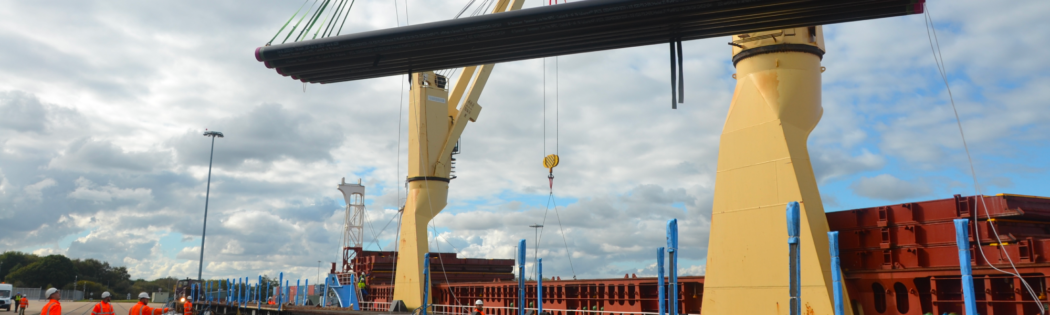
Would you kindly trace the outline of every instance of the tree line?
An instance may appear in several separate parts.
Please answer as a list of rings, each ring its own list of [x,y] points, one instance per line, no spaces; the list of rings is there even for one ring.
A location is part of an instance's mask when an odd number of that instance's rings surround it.
[[[104,262],[94,259],[70,259],[62,255],[50,255],[41,257],[35,254],[12,251],[7,251],[0,255],[0,281],[12,284],[16,287],[48,288],[53,287],[65,290],[75,289],[93,293],[96,298],[104,291],[109,291],[115,298],[120,299],[130,292],[133,296],[140,292],[171,291],[177,280],[170,277],[162,278],[148,281],[143,279],[131,280],[126,267],[116,267]]]

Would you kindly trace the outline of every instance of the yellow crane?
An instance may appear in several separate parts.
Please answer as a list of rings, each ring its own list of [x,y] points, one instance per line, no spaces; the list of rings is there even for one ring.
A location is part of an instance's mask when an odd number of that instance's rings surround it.
[[[468,121],[476,121],[481,110],[481,106],[477,102],[495,64],[465,67],[451,89],[446,89],[446,78],[431,71],[410,74],[408,166],[408,191],[402,218],[393,299],[404,301],[406,308],[413,309],[423,306],[423,257],[429,251],[427,225],[446,205],[450,180],[452,152]],[[491,13],[520,10],[525,0],[499,0]]]

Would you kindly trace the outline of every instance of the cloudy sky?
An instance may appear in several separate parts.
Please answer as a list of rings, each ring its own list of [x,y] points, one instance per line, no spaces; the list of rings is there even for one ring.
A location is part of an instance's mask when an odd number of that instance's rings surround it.
[[[393,77],[328,85],[304,85],[266,69],[251,56],[300,6],[303,1],[0,1],[0,249],[98,259],[128,267],[134,278],[195,276],[198,264],[210,141],[201,135],[206,128],[227,134],[215,143],[204,277],[232,277],[285,272],[287,277],[315,277],[317,265],[338,260],[344,205],[336,183],[362,179],[368,190],[367,249],[387,248],[396,231],[395,210],[403,198],[407,140],[403,78]],[[467,257],[511,258],[517,239],[536,237],[528,225],[546,222],[539,253],[546,260],[545,275],[614,278],[627,273],[652,274],[653,251],[663,242],[665,221],[680,219],[683,273],[703,273],[719,136],[735,84],[726,37],[685,42],[686,103],[671,110],[665,45],[661,45],[498,64],[479,103],[486,109],[464,134],[449,205],[434,222],[431,248]],[[975,193],[948,94],[936,70],[922,15],[825,26],[827,50],[823,80],[824,117],[810,138],[810,150],[826,209],[834,211]],[[982,192],[1050,195],[1048,160],[1050,133],[1050,54],[1045,53],[1050,32],[1050,2],[1032,0],[1003,3],[972,0],[932,0],[929,4]],[[468,0],[358,0],[342,32],[357,32],[452,18]],[[548,187],[542,156],[557,151],[561,157],[553,189],[559,209],[547,211]],[[547,2],[530,0],[526,8]]]

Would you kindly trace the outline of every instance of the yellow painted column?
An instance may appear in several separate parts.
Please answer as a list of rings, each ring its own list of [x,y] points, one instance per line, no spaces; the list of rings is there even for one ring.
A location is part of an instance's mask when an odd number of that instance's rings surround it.
[[[448,105],[448,92],[436,83],[437,76],[432,72],[412,73],[409,109],[409,141],[408,194],[402,218],[395,278],[394,299],[403,301],[410,310],[423,305],[423,257],[428,251],[428,241],[427,224],[446,206],[449,180],[449,167],[437,167],[451,128],[453,114]]]
[[[824,49],[821,27],[816,26],[746,34],[733,36],[736,87],[720,143],[702,309],[702,315],[743,314],[789,314],[789,268],[785,210],[787,202],[798,201],[801,206],[801,297],[803,314],[833,314],[833,296],[827,235],[828,226],[807,150],[807,138],[822,116],[821,97],[821,59]]]

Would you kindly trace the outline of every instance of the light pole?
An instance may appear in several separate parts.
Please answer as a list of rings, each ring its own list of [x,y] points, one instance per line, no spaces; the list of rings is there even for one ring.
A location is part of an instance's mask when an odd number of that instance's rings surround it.
[[[214,143],[216,137],[220,138],[224,137],[223,133],[216,131],[207,131],[202,135],[212,137],[211,150],[209,161],[209,167],[207,183],[206,198],[204,217],[204,222],[202,230],[202,238],[198,276],[198,281],[201,281],[202,277],[203,263],[203,257],[205,240],[208,203],[210,195],[210,184],[211,172],[214,150]]]
[[[536,269],[538,265],[536,262],[538,259],[538,249],[539,245],[538,238],[538,230],[544,226],[539,224],[536,224],[528,226],[535,229],[536,241],[536,243],[534,247],[534,277],[536,274]]]
[[[321,261],[322,260],[318,260],[317,273],[317,279],[320,280],[319,275],[319,268]]]

